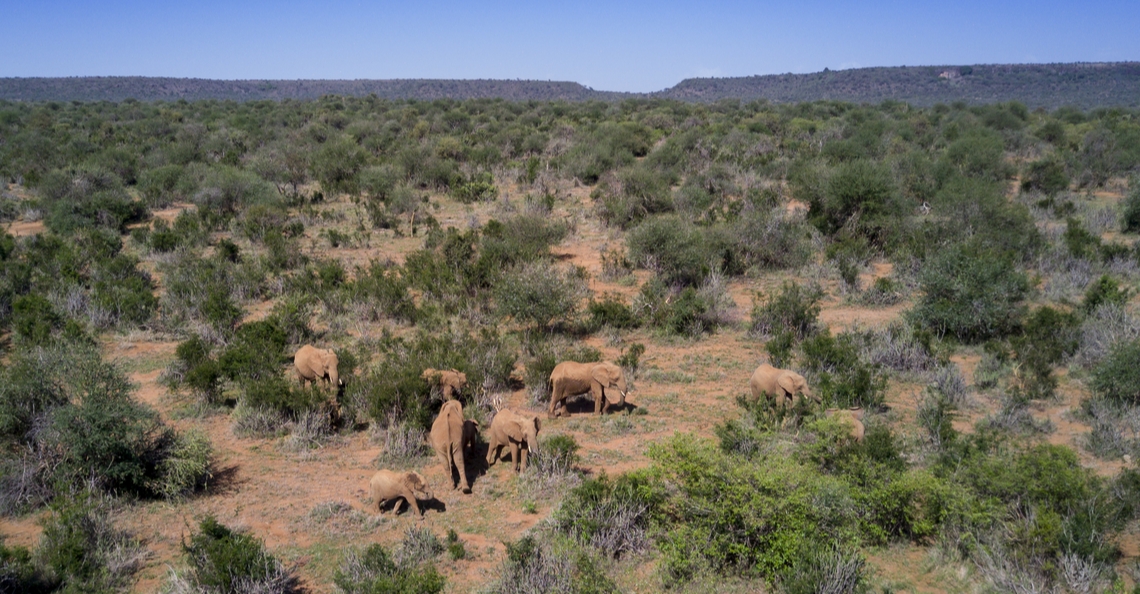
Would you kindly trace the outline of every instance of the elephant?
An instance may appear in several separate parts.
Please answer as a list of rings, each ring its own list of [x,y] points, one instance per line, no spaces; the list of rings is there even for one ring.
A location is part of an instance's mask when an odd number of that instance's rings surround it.
[[[447,401],[453,399],[454,395],[464,390],[467,384],[467,378],[465,374],[455,369],[445,370],[438,370],[430,368],[424,370],[421,377],[432,385],[439,385],[442,390],[444,400]]]
[[[551,374],[552,393],[548,414],[553,417],[562,415],[565,408],[564,400],[570,396],[574,396],[588,392],[592,394],[595,402],[595,414],[601,414],[607,405],[624,406],[627,393],[627,385],[622,368],[610,362],[581,363],[567,361],[557,364]],[[617,398],[607,398],[606,390],[616,388]]]
[[[458,400],[450,400],[445,402],[431,428],[430,437],[433,448],[443,462],[448,476],[451,477],[453,464],[459,475],[459,484],[453,482],[453,490],[461,484],[463,493],[471,493],[471,487],[465,470],[465,457],[473,446],[478,434],[478,422],[474,420],[464,420],[462,406]]]
[[[414,511],[422,517],[423,513],[418,504],[417,499],[428,501],[434,499],[423,476],[416,472],[400,472],[388,470],[380,470],[373,475],[369,484],[371,497],[376,504],[378,513],[382,513],[382,505],[388,501],[402,499],[407,502]],[[394,507],[394,511],[398,513],[403,504],[398,500]]]
[[[766,394],[775,399],[775,404],[782,408],[789,404],[796,405],[796,394],[800,393],[816,402],[820,402],[819,398],[811,394],[803,377],[793,371],[776,368],[766,363],[760,365],[753,373],[749,382],[753,399],[758,401],[761,396]]]
[[[538,453],[537,435],[541,428],[541,422],[537,416],[517,413],[508,409],[504,409],[496,414],[488,431],[489,446],[487,460],[488,466],[492,466],[498,459],[503,446],[509,446],[515,471],[520,473],[520,462],[522,472],[526,469],[528,452]]]
[[[834,416],[844,420],[848,421],[851,426],[850,436],[857,443],[862,443],[865,435],[865,428],[862,422],[864,411],[862,407],[854,407],[856,408],[844,409],[830,408],[825,410],[825,415],[830,417]]]
[[[297,351],[294,358],[295,369],[299,382],[304,386],[319,379],[328,381],[331,386],[338,388],[344,385],[338,374],[338,366],[339,362],[336,353],[331,349],[319,349],[306,344]]]

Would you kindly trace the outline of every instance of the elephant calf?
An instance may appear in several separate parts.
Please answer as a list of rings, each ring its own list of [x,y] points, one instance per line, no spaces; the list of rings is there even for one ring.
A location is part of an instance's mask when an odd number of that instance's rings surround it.
[[[528,451],[537,453],[538,449],[537,434],[541,427],[541,422],[536,416],[517,413],[510,410],[505,409],[496,414],[488,431],[488,438],[489,444],[487,462],[489,466],[493,465],[498,459],[503,446],[509,446],[515,471],[526,470]]]
[[[455,369],[445,370],[438,370],[430,368],[424,370],[421,377],[430,384],[440,386],[442,391],[443,400],[447,401],[452,399],[467,386],[467,378],[465,374]]]
[[[382,507],[385,502],[397,499],[402,499],[408,503],[412,510],[422,517],[423,513],[418,504],[417,499],[430,501],[433,497],[423,476],[415,472],[400,472],[388,470],[380,470],[374,474],[370,481],[370,496],[376,504],[378,513],[382,513]],[[393,510],[398,513],[402,506],[401,502],[397,501]]]
[[[805,380],[801,375],[792,371],[776,368],[766,363],[760,365],[751,376],[749,384],[753,399],[758,400],[765,395],[774,399],[776,405],[782,408],[790,404],[794,406],[796,402],[796,394],[801,394],[819,403],[820,399],[810,393]]]
[[[465,469],[465,457],[473,446],[478,434],[478,421],[464,419],[462,406],[458,400],[447,400],[432,425],[430,435],[432,446],[444,464],[446,473],[451,477],[453,465],[459,476],[459,484],[453,483],[453,489],[462,484],[463,493],[472,493]]]
[[[331,349],[318,349],[310,345],[306,344],[297,351],[294,358],[295,370],[299,382],[304,386],[319,380],[327,380],[331,387],[338,388],[343,384],[338,375],[338,368],[339,362],[336,353]]]

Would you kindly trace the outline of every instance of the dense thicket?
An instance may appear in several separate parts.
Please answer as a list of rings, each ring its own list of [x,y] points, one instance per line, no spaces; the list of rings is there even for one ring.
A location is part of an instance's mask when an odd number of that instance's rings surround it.
[[[809,591],[824,578],[859,584],[863,574],[859,548],[899,540],[940,543],[981,567],[1007,561],[1023,577],[1052,587],[1070,578],[1060,566],[1107,573],[1118,552],[1108,543],[1136,513],[1121,496],[1136,492],[1133,473],[1103,481],[1083,470],[1069,449],[1031,444],[1046,427],[1029,413],[1029,403],[1056,393],[1055,367],[1068,363],[1095,394],[1083,413],[1096,422],[1087,449],[1110,458],[1140,451],[1120,424],[1136,404],[1139,324],[1127,311],[1140,271],[1136,248],[1140,122],[1128,109],[1030,111],[1020,104],[911,106],[823,102],[789,105],[631,100],[618,103],[512,103],[496,100],[414,102],[329,96],[306,102],[0,103],[0,221],[45,225],[38,235],[0,238],[0,333],[8,337],[0,373],[1,503],[6,513],[41,506],[82,486],[134,497],[171,497],[191,492],[209,478],[209,443],[197,433],[178,434],[135,399],[121,369],[103,361],[96,347],[108,332],[153,332],[180,343],[162,381],[185,396],[183,414],[229,414],[237,436],[288,436],[288,448],[313,448],[335,431],[377,425],[387,460],[416,460],[441,395],[421,374],[428,367],[466,373],[465,410],[479,421],[493,413],[494,395],[523,381],[535,399],[547,396],[549,371],[560,361],[602,359],[577,339],[593,333],[627,349],[619,361],[632,375],[647,347],[623,341],[634,331],[662,340],[692,340],[742,324],[728,281],[778,273],[805,279],[756,296],[745,340],[762,339],[770,360],[804,372],[824,407],[862,406],[870,416],[865,442],[854,446],[837,420],[820,418],[816,404],[781,413],[747,403],[744,418],[719,426],[720,447],[684,436],[654,450],[651,472],[585,484],[565,505],[591,513],[620,513],[637,540],[561,517],[556,541],[513,542],[503,583],[541,575],[566,582],[566,591],[610,591],[604,552],[657,551],[666,581],[683,583],[705,572],[764,579],[788,591]],[[600,254],[602,280],[631,287],[631,297],[591,294],[590,271],[566,264],[555,250],[588,224],[604,227],[608,243]],[[833,332],[818,320],[824,298],[877,307],[908,301],[903,319],[886,329]],[[951,421],[971,390],[949,355],[964,347],[982,355],[972,388],[993,391],[1001,406],[967,437]],[[206,583],[226,573],[222,561],[256,542],[219,525],[203,525],[191,548]],[[335,349],[342,386],[300,387],[287,373],[293,351],[307,342]],[[924,386],[915,417],[922,434],[904,442],[891,436],[883,410],[891,379]],[[421,578],[377,549],[362,554],[352,588]],[[403,261],[338,259],[324,247],[356,250],[399,240]],[[440,223],[441,202],[486,203],[455,226]],[[893,272],[864,287],[870,262],[893,264]],[[526,558],[554,559],[571,549],[574,561],[546,568]],[[1097,197],[1102,189],[1128,194],[1122,209]]]

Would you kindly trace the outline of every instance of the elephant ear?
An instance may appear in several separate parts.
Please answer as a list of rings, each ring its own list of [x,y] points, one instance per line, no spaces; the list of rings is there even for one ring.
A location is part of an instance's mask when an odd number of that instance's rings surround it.
[[[517,442],[521,442],[525,440],[525,434],[523,431],[522,425],[523,419],[515,417],[509,420],[506,425],[506,432],[509,438]]]
[[[781,388],[782,388],[790,395],[794,395],[797,390],[795,378],[790,374],[785,373],[778,376],[777,381]]]
[[[612,376],[612,373],[602,365],[598,365],[593,368],[591,375],[593,380],[599,383],[602,387],[607,387],[616,381]]]

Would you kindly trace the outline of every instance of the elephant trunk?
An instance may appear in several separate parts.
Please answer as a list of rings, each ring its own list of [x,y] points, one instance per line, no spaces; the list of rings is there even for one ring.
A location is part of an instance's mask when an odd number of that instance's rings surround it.
[[[328,372],[330,383],[333,387],[339,387],[343,385],[339,377],[339,373],[337,367],[333,367],[328,370]]]
[[[625,380],[624,375],[619,379],[617,385],[618,391],[620,396],[616,404],[620,407],[624,407],[627,394],[627,385]]]

